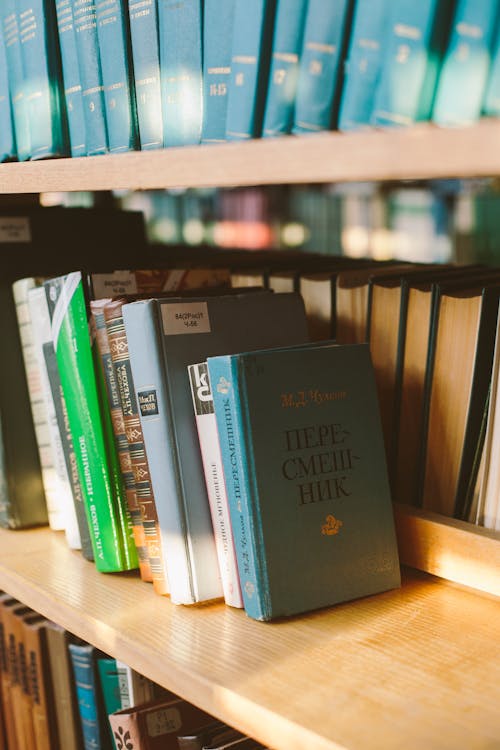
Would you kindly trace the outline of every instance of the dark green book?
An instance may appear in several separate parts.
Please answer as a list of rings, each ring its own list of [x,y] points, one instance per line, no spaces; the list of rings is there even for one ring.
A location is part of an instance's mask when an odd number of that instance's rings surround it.
[[[296,614],[394,588],[400,584],[397,547],[374,375],[367,344],[347,346],[325,345],[295,347],[207,358],[218,426],[242,591],[247,614],[260,621]]]

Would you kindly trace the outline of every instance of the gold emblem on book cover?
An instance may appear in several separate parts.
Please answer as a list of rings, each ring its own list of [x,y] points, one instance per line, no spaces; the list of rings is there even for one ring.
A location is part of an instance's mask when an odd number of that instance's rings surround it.
[[[322,527],[321,531],[322,535],[332,536],[338,534],[344,523],[340,520],[335,518],[333,515],[329,514],[326,518],[326,523]]]

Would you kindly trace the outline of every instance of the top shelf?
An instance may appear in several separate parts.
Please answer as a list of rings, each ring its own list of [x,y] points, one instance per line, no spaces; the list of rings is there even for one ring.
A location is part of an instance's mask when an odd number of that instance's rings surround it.
[[[159,189],[185,187],[223,187],[289,183],[342,182],[445,178],[468,178],[500,175],[500,120],[486,119],[470,127],[457,129],[441,129],[428,122],[408,129],[374,130],[349,134],[334,132],[206,146],[200,146],[102,156],[6,164],[0,165],[0,193],[26,193],[112,190],[117,189]]]

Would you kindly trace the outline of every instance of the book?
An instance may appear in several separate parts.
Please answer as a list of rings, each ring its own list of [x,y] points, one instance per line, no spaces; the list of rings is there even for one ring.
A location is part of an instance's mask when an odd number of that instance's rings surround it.
[[[343,72],[343,63],[346,53],[353,3],[349,0],[328,0],[309,0],[306,18],[296,98],[293,133],[304,133],[325,130],[334,127],[337,119]]]
[[[129,708],[133,706],[137,706],[155,699],[155,684],[150,680],[134,670],[128,665],[118,660],[117,659],[116,666],[118,677],[119,689],[121,709]]]
[[[32,617],[23,620],[23,630],[24,646],[26,657],[27,677],[32,704],[33,727],[36,745],[36,750],[51,750],[58,745],[58,734],[53,693],[53,680],[48,652],[47,637],[47,620],[40,617]]]
[[[198,144],[201,138],[202,118],[203,109],[202,98],[202,27],[203,17],[201,0],[158,0],[159,37],[164,143],[164,147]]]
[[[122,709],[121,702],[119,679],[116,660],[106,655],[97,655],[97,669],[99,688],[104,715],[104,720],[107,732],[108,732],[111,746],[114,746],[114,740],[110,725],[106,718],[110,714]]]
[[[32,701],[29,688],[23,633],[23,618],[40,618],[37,614],[27,606],[20,604],[16,606],[6,608],[3,613],[4,626],[8,645],[8,651],[11,703],[15,736],[14,747],[18,746],[30,750],[36,750],[36,740],[34,730],[32,711]]]
[[[344,346],[319,344],[207,358],[226,477],[230,476],[228,491],[245,611],[253,619],[266,620],[292,615],[397,587],[400,582],[398,554],[373,369],[367,344]]]
[[[423,0],[417,4],[409,0],[402,0],[396,4],[392,2],[387,27],[389,31],[385,40],[385,52],[371,120],[372,124],[383,126],[406,126],[416,121],[429,119],[431,114],[437,79],[448,36],[454,2],[450,0]]]
[[[243,607],[234,542],[230,519],[228,501],[217,431],[217,427],[208,370],[206,363],[188,365],[189,377],[207,492],[212,521],[217,554],[225,602],[230,606]]]
[[[96,2],[96,23],[100,57],[109,148],[110,152],[120,152],[134,150],[137,145],[136,110],[132,73],[129,63],[130,56],[129,43],[130,32],[127,4],[124,0],[108,0],[108,2]]]
[[[71,5],[73,12],[73,21],[81,82],[86,136],[86,143],[87,155],[96,155],[108,152],[108,140],[105,107],[105,101],[97,30],[96,11],[96,4],[94,0],[88,0],[83,3],[78,0],[71,0]]]
[[[163,128],[161,95],[157,5],[156,0],[129,0],[128,4],[136,105],[141,150],[148,150],[163,147]]]
[[[303,305],[299,295],[276,295],[263,291],[249,293],[235,293],[222,296],[201,296],[189,299],[165,299],[140,301],[123,306],[123,315],[130,353],[133,378],[155,498],[172,602],[186,604],[222,597],[222,589],[197,433],[190,392],[187,365],[213,354],[238,350],[241,346],[252,348],[305,341],[307,337]]]
[[[235,9],[231,58],[231,71],[227,107],[226,136],[228,140],[244,140],[260,136],[261,132],[269,74],[273,31],[276,6],[276,0],[256,0],[251,6],[244,0],[235,0]]]
[[[483,2],[475,2],[471,0],[458,0],[452,24],[450,38],[440,71],[432,114],[432,120],[439,125],[448,127],[466,125],[477,121],[480,117],[497,31],[499,5],[498,0],[487,0]]]
[[[86,155],[86,135],[82,91],[75,32],[71,0],[56,0],[55,6],[57,15],[57,28],[61,55],[62,77],[68,125],[68,131],[71,155],[75,157]]]
[[[61,59],[56,30],[57,26],[54,3],[50,0],[16,0],[19,17],[19,32],[23,65],[24,87],[30,138],[30,156],[31,160],[65,156],[69,154],[67,124],[62,87]]]
[[[1,14],[0,16],[0,162],[8,161],[16,158],[16,147],[10,94],[9,79],[7,64],[7,57],[4,39],[4,34]]]
[[[52,678],[53,696],[59,742],[59,746],[65,750],[82,750],[83,742],[75,685],[69,651],[69,647],[72,637],[67,630],[53,622],[47,621],[45,626],[47,643],[47,650]]]
[[[336,273],[332,272],[310,273],[300,274],[299,289],[304,302],[308,324],[309,336],[312,342],[333,338],[335,334],[335,289]]]
[[[95,647],[89,644],[70,642],[68,645],[79,710],[84,750],[111,750],[111,743],[107,726],[106,717],[99,688],[97,669],[97,657],[99,653]]]
[[[1,701],[3,713],[5,736],[8,748],[16,747],[17,742],[16,737],[14,721],[14,715],[10,688],[11,684],[11,669],[10,639],[8,638],[5,623],[7,609],[16,606],[20,606],[20,602],[3,591],[0,595],[0,683]]]
[[[345,63],[344,82],[341,97],[338,126],[340,131],[349,131],[369,127],[385,49],[385,41],[387,22],[391,3],[387,0],[356,0],[347,58]]]
[[[272,48],[271,64],[263,127],[263,136],[272,136],[291,132],[293,123],[295,100],[298,82],[300,59],[308,0],[279,0],[276,13],[276,18]]]
[[[19,29],[19,19],[15,0],[5,0],[2,4],[2,13],[1,17],[3,29],[3,34],[6,52],[8,76],[16,144],[17,156],[20,161],[28,160],[30,153],[30,137],[28,113],[24,85],[23,61],[22,56]]]
[[[224,731],[230,728],[219,720],[213,720],[196,727],[191,730],[191,732],[183,734],[178,734],[177,739],[179,750],[203,750],[204,745],[205,746]],[[236,735],[236,730],[234,730]]]
[[[226,141],[226,122],[229,85],[231,70],[231,59],[235,4],[235,0],[205,0],[204,4],[203,27],[203,112],[202,143],[214,143]]]

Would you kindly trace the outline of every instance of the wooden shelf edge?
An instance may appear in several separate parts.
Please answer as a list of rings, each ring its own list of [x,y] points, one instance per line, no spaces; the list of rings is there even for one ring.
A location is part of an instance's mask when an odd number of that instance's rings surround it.
[[[485,119],[467,128],[447,129],[439,128],[431,123],[424,123],[405,129],[378,130],[372,129],[356,133],[329,132],[302,136],[286,136],[277,138],[111,155],[4,164],[0,165],[0,193],[25,193],[138,189],[158,189],[184,187],[235,186],[287,183],[371,181],[385,180],[484,177],[500,174],[500,119]]]
[[[500,534],[477,526],[402,504],[395,503],[394,507],[400,559],[403,564],[496,596],[500,596]]]

